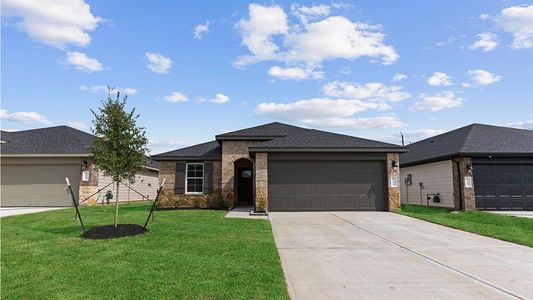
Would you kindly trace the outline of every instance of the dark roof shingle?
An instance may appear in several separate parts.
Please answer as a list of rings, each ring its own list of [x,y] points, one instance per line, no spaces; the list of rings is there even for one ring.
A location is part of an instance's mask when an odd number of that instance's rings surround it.
[[[1,144],[1,150],[2,154],[89,154],[92,141],[95,137],[88,133],[66,126],[56,126],[52,127],[12,132],[1,131],[1,139],[6,142]]]
[[[152,156],[153,159],[158,160],[164,160],[170,158],[187,158],[210,159],[221,159],[221,149],[220,144],[216,141],[211,141],[204,143],[200,144],[159,154]]]
[[[331,149],[351,151],[358,148],[362,151],[387,151],[406,152],[405,148],[397,145],[339,134],[317,130],[304,128],[277,122],[262,125],[227,133],[216,136],[216,141],[201,144],[156,155],[152,157],[157,160],[174,159],[188,159],[192,158],[205,159],[221,158],[221,148],[218,141],[229,140],[258,140],[265,141],[248,148],[252,151],[259,149],[264,149],[268,151],[275,151],[279,149],[300,149],[304,151],[312,149]]]
[[[533,156],[533,131],[521,129],[480,124],[472,124],[467,126],[442,134],[414,143],[408,146],[409,152],[400,155],[400,163],[403,165],[411,164],[459,155],[491,155],[504,154],[529,155]]]

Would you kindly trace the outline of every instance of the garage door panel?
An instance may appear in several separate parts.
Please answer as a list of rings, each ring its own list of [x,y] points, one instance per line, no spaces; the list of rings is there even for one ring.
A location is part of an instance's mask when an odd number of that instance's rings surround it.
[[[29,165],[12,165],[3,165],[1,173],[2,177],[2,186],[1,190],[2,206],[72,206],[71,197],[65,182],[65,177],[69,177],[74,192],[76,197],[78,192],[80,176],[80,166],[71,164],[45,165],[39,165],[35,164]]]
[[[370,162],[362,161],[269,161],[269,207],[271,211],[282,210],[385,210],[384,173],[384,167],[383,162],[375,161]]]
[[[522,164],[474,164],[474,178],[476,202],[477,209],[498,210],[533,210],[533,191],[532,184],[528,183],[533,179],[533,165]]]

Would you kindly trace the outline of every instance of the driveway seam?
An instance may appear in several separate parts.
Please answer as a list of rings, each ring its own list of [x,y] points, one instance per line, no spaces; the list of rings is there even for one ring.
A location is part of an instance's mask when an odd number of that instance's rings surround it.
[[[483,284],[516,298],[525,300],[526,298],[516,294],[515,293],[504,288],[496,285],[492,283],[479,278],[473,275],[450,266],[410,248],[399,243],[395,241],[380,235],[374,232],[359,225],[353,223],[335,214],[336,213],[329,212],[330,214],[351,225],[357,228],[373,235],[381,239],[399,247],[413,254],[430,261],[443,267],[447,269],[460,274]]]

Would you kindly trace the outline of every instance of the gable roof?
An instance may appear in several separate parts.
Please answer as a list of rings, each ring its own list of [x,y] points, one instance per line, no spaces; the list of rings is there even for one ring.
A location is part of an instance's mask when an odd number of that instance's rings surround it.
[[[461,128],[414,143],[408,146],[409,152],[400,155],[400,161],[401,165],[411,165],[445,158],[460,155],[480,156],[485,155],[506,155],[533,156],[533,130],[528,130],[489,125],[475,123]]]
[[[221,147],[218,141],[211,141],[204,143],[195,145],[184,148],[171,151],[159,154],[152,156],[153,159],[158,160],[173,160],[177,158],[193,160],[195,159],[208,160],[221,160]]]
[[[42,154],[55,155],[64,154],[89,155],[90,151],[90,146],[94,137],[93,135],[67,126],[57,126],[51,127],[12,132],[1,131],[1,139],[5,142],[0,145],[2,155],[7,154],[14,154],[33,155]]]
[[[269,140],[278,137],[283,137],[294,134],[297,134],[309,130],[304,128],[277,122],[270,123],[235,131],[222,134],[216,136],[216,141],[225,140],[248,140],[252,139],[259,140]]]
[[[3,156],[9,156],[14,155],[19,156],[74,156],[85,157],[90,155],[90,147],[95,136],[86,132],[63,125],[51,127],[11,132],[3,131],[0,132],[1,136],[0,153]],[[159,163],[150,158],[144,166],[148,168],[159,169]]]
[[[383,152],[404,152],[408,150],[404,147],[392,144],[323,131],[304,128],[276,122],[266,124],[223,134],[216,136],[216,141],[201,144],[156,155],[152,158],[159,160],[186,159],[202,159],[209,160],[216,159],[221,160],[221,151],[220,142],[227,140],[249,140],[264,141],[248,148],[250,152],[301,151],[333,151],[368,152],[374,151]]]

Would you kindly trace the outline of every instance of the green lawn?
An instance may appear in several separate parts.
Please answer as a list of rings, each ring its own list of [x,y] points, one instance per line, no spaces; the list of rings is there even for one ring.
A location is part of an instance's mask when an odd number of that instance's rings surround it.
[[[155,211],[155,221],[148,226],[150,230],[147,234],[125,238],[109,240],[85,240],[80,238],[79,226],[74,220],[74,209],[68,209],[35,214],[1,218],[1,299],[33,299],[46,298],[69,299],[94,299],[98,298],[137,299],[173,298],[186,299],[287,299],[288,295],[279,257],[273,239],[270,223],[264,220],[224,219],[225,211],[193,210]],[[87,226],[113,224],[113,207],[82,207],[82,215]],[[144,224],[149,203],[120,206],[120,223],[131,223]]]
[[[533,247],[533,219],[522,218],[510,216],[501,215],[478,211],[469,211],[456,213],[452,213],[444,209],[413,205],[402,205],[402,210],[398,213],[408,216],[435,223],[454,228],[478,234],[532,247]]]

